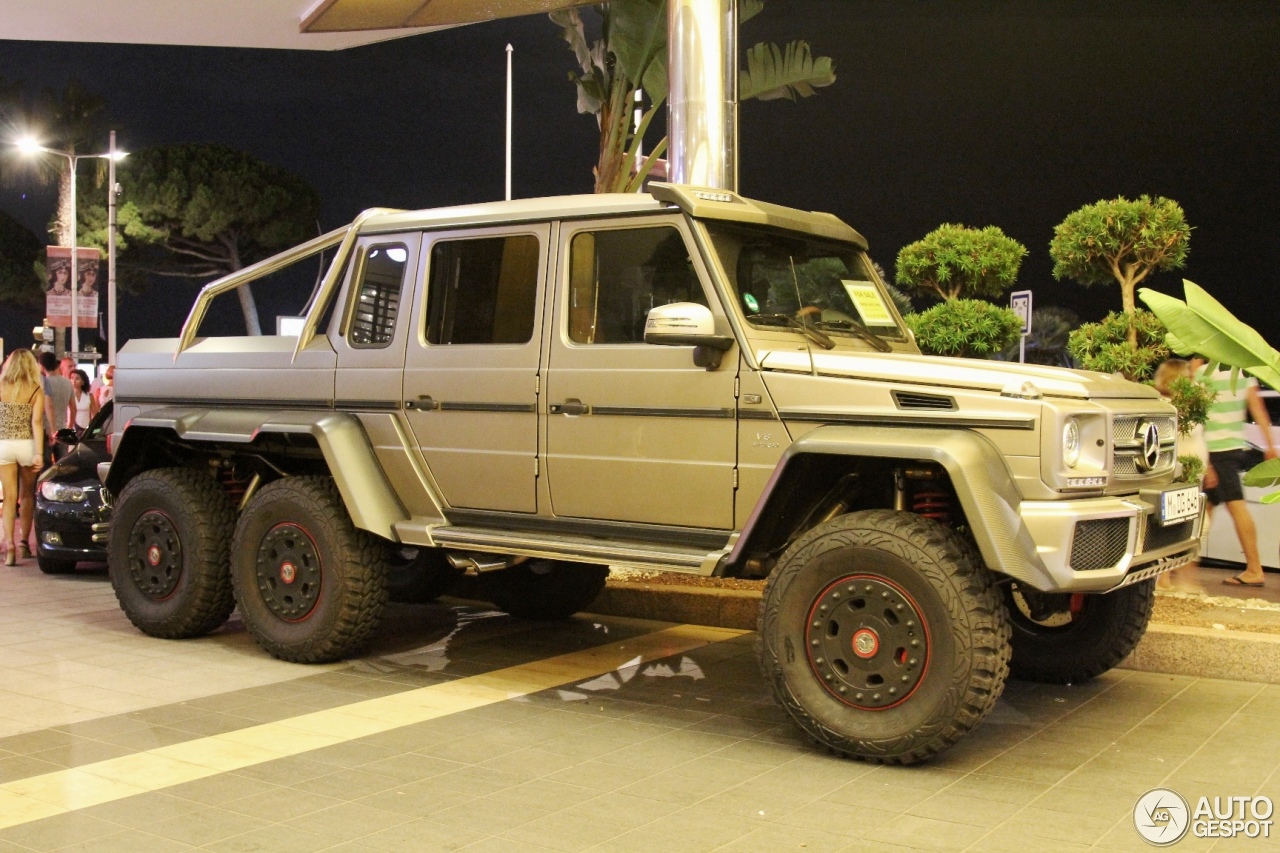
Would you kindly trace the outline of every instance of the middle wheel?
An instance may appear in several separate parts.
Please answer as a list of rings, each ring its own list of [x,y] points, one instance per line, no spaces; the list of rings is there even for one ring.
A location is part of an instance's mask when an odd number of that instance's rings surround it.
[[[369,533],[355,529],[332,480],[320,477],[288,477],[263,487],[250,501],[237,523],[232,546],[231,572],[237,603],[246,626],[261,646],[276,657],[294,662],[317,663],[340,659],[357,651],[377,629],[387,597],[386,546]]]

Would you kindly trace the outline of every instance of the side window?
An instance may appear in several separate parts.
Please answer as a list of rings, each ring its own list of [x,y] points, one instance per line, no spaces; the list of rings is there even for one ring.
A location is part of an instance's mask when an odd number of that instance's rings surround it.
[[[643,343],[645,320],[652,307],[679,302],[695,302],[706,306],[707,300],[680,232],[674,227],[644,228],[582,232],[572,238],[570,250],[569,338],[572,342],[586,344],[612,344]]]
[[[541,251],[538,238],[532,235],[515,235],[502,237],[441,241],[433,245],[426,325],[427,343],[439,345],[468,344],[521,344],[532,340]]]
[[[368,247],[358,272],[360,279],[352,306],[347,336],[352,347],[374,348],[386,347],[393,338],[406,268],[408,253],[404,244],[388,244]]]

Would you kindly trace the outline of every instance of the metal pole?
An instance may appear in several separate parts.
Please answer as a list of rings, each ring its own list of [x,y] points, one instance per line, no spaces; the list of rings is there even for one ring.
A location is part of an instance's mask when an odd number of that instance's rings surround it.
[[[670,179],[675,183],[692,184],[734,191],[738,188],[738,121],[737,116],[738,70],[737,58],[738,0],[669,0],[669,121]]]
[[[70,171],[71,265],[71,331],[70,336],[72,352],[79,352],[78,317],[77,305],[78,301],[78,257],[76,249],[77,239],[77,193],[76,168],[78,158],[74,155],[68,155]]]
[[[506,47],[507,59],[506,112],[505,169],[505,199],[509,201],[512,197],[512,133],[513,111],[513,46],[509,43]]]
[[[109,134],[108,195],[108,307],[108,354],[107,365],[115,364],[117,347],[116,324],[117,320],[116,259],[117,196],[116,179],[116,134],[114,130]]]
[[[1025,353],[1026,335],[1020,335],[1020,339],[1019,360],[1020,363],[1025,363]]]

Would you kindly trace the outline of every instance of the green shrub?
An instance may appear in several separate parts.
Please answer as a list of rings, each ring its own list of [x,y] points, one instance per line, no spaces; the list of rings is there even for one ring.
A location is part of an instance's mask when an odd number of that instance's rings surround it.
[[[904,318],[914,333],[919,347],[927,354],[980,358],[990,357],[1006,349],[1021,333],[1022,321],[1012,310],[982,300],[956,299],[940,303],[923,312],[908,315]]]
[[[1068,351],[1082,369],[1109,373],[1118,373],[1135,382],[1150,379],[1155,367],[1171,354],[1165,343],[1166,328],[1153,313],[1138,309],[1132,315],[1112,312],[1099,323],[1085,323],[1071,333],[1068,342]],[[1136,334],[1137,348],[1130,347],[1129,336],[1131,328]]]

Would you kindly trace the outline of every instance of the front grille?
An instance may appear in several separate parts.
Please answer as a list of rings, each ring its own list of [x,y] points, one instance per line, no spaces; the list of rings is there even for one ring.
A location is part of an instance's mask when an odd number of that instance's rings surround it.
[[[1073,570],[1082,571],[1104,569],[1114,567],[1126,553],[1129,535],[1129,517],[1089,520],[1077,523],[1074,530],[1070,563]]]
[[[1195,520],[1191,519],[1182,522],[1162,526],[1152,521],[1148,523],[1144,541],[1144,552],[1149,552],[1189,540],[1193,537]]]
[[[1112,428],[1113,454],[1112,467],[1113,476],[1120,479],[1133,479],[1149,477],[1172,471],[1176,461],[1177,447],[1176,419],[1168,416],[1147,416],[1139,415],[1118,417],[1113,421]],[[1139,427],[1146,422],[1155,423],[1159,437],[1160,451],[1155,467],[1145,472],[1139,467],[1138,458],[1142,451],[1142,438],[1138,433]]]

